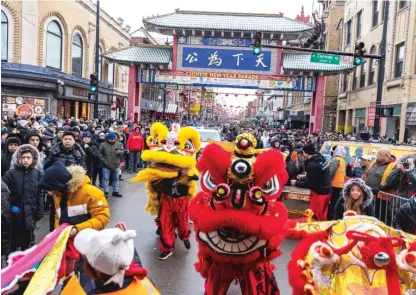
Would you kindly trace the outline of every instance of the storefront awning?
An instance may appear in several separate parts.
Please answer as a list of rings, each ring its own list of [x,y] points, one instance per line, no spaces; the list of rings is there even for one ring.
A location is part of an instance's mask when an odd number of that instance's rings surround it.
[[[165,113],[170,114],[175,114],[177,110],[177,105],[175,104],[170,104],[166,105]],[[162,113],[163,111],[163,104],[160,104],[158,110],[158,112]]]

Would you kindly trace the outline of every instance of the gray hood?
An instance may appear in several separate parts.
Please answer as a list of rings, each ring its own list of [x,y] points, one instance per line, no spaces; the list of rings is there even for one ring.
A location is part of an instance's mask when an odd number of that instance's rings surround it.
[[[367,207],[373,202],[374,196],[370,187],[366,185],[364,181],[362,179],[358,178],[354,178],[349,180],[348,180],[345,184],[343,189],[341,193],[341,197],[346,201],[346,197],[347,197],[352,187],[352,186],[357,185],[362,188],[364,195],[364,208]]]
[[[21,167],[21,164],[19,163],[20,157],[21,159],[22,154],[29,151],[33,156],[33,160],[32,167],[37,169],[42,170],[42,167],[40,161],[40,154],[37,148],[36,148],[29,144],[23,144],[25,145],[21,145],[13,155],[11,160],[10,169],[13,169],[17,167]]]

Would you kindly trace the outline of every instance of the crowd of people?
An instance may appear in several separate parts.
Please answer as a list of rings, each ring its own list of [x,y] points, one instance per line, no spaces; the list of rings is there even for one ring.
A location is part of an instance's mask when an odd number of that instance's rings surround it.
[[[123,274],[116,276],[120,266],[115,264],[114,270],[109,273],[104,270],[85,246],[85,241],[94,239],[103,244],[113,239],[120,243],[120,249],[131,249],[131,240],[135,233],[120,225],[117,231],[109,231],[101,236],[98,232],[105,229],[109,221],[110,211],[107,201],[108,196],[122,198],[119,183],[124,173],[135,173],[147,165],[141,158],[141,152],[148,148],[145,140],[150,134],[150,121],[139,124],[114,120],[85,122],[78,120],[63,120],[48,117],[27,119],[9,118],[2,126],[2,154],[1,165],[2,187],[2,255],[29,248],[35,242],[34,231],[38,221],[49,213],[50,219],[50,232],[65,222],[72,225],[71,237],[77,237],[79,232],[86,231],[74,244],[85,257],[81,260],[89,271],[89,276],[80,277],[83,287],[90,285],[90,290],[97,288],[93,281],[104,283],[109,280],[121,288],[125,282],[124,274],[133,273],[143,279],[147,273],[138,266],[129,264],[131,254],[114,263],[123,263]],[[332,147],[329,161],[319,152],[323,143],[328,140],[341,140],[336,134],[308,134],[307,130],[287,130],[283,128],[261,127],[252,124],[242,125],[228,125],[213,126],[219,130],[224,140],[233,141],[239,133],[252,133],[257,139],[257,149],[267,148],[278,149],[285,155],[286,167],[289,177],[287,185],[311,189],[310,206],[317,220],[341,219],[347,211],[354,211],[358,214],[374,216],[398,229],[416,234],[416,173],[415,166],[416,154],[397,159],[388,148],[379,149],[375,160],[369,155],[363,155],[358,159],[347,161],[345,147],[339,146]],[[400,208],[392,206],[391,198],[388,194],[399,196],[406,200]],[[345,139],[354,140],[354,135],[348,134]],[[136,280],[130,278],[129,284]]]

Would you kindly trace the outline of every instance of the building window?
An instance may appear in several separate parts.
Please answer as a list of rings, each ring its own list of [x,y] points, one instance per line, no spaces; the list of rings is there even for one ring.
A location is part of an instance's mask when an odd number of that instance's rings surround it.
[[[358,12],[357,17],[357,21],[356,34],[356,38],[359,38],[361,35],[361,28],[362,14],[362,10]]]
[[[47,28],[46,61],[46,66],[61,70],[62,64],[62,33],[61,29],[59,25],[56,21],[51,21]]]
[[[361,66],[360,84],[360,88],[361,88],[365,87],[366,75],[366,66],[367,68],[366,62],[363,62]]]
[[[396,46],[396,52],[395,71],[395,78],[401,77],[403,72],[404,63],[405,49],[405,45],[406,44],[402,43]]]
[[[116,64],[112,63],[109,63],[108,66],[108,78],[107,80],[108,84],[113,85],[114,85],[114,65]]]
[[[349,20],[346,25],[346,45],[350,44],[352,37],[352,25],[351,20]]]
[[[99,59],[98,74],[98,79],[99,81],[103,81],[102,72],[103,68],[102,61],[102,56],[101,58],[102,53],[102,49],[103,48],[99,47]]]
[[[83,45],[81,37],[77,32],[73,37],[72,44],[72,72],[73,74],[82,75],[82,71],[83,53]]]
[[[408,0],[400,0],[399,3],[399,9],[401,9],[407,6],[408,4]]]
[[[349,75],[347,74],[343,74],[343,87],[342,92],[345,93],[347,91],[348,87],[348,79]]]
[[[6,15],[2,10],[1,12],[1,61],[6,61],[7,63],[8,55],[8,19]]]
[[[370,59],[370,64],[369,81],[369,85],[373,85],[375,81],[374,82],[375,72],[375,65],[376,67],[375,59]],[[375,54],[376,52],[376,50],[374,46],[373,46],[370,51],[370,54]]]
[[[353,75],[353,81],[352,90],[358,89],[357,88],[357,81],[358,83],[357,79],[358,81],[357,73],[357,69],[355,69]]]
[[[373,4],[372,11],[373,9],[372,18],[372,27],[376,26],[378,23],[379,13],[379,9],[378,0],[373,0],[372,6]]]

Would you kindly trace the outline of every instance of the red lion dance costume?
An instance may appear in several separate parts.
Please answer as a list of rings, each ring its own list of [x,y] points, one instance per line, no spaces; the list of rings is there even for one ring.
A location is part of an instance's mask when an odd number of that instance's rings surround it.
[[[164,260],[171,256],[175,243],[175,229],[177,229],[179,238],[184,241],[185,246],[188,250],[190,246],[189,238],[190,234],[188,215],[189,200],[196,195],[197,188],[198,172],[196,168],[196,161],[194,156],[200,148],[201,142],[200,135],[195,129],[188,127],[180,128],[179,124],[173,124],[171,132],[162,123],[156,122],[151,127],[151,135],[146,139],[149,149],[142,152],[142,160],[150,162],[149,167],[139,172],[136,177],[131,180],[134,182],[146,182],[146,189],[148,193],[148,203],[145,209],[152,215],[157,215],[156,222],[158,228],[157,232],[160,236],[160,250],[161,254],[159,259]]]
[[[273,267],[269,261],[282,254],[278,247],[284,238],[283,227],[287,219],[287,212],[283,203],[276,201],[281,193],[284,184],[288,178],[281,153],[275,150],[255,150],[256,140],[251,134],[242,134],[237,137],[235,145],[230,148],[222,148],[227,144],[217,143],[212,143],[205,148],[198,164],[198,168],[202,174],[201,183],[202,191],[191,201],[190,210],[190,217],[193,222],[199,247],[197,270],[205,279],[205,295],[225,295],[232,281],[238,281],[243,295],[276,295],[280,294],[273,272]]]
[[[416,295],[416,236],[399,231],[389,227],[372,217],[355,215],[355,212],[347,211],[342,221],[316,222],[298,223],[295,230],[304,236],[292,253],[292,258],[289,264],[289,280],[293,290],[293,295]]]

